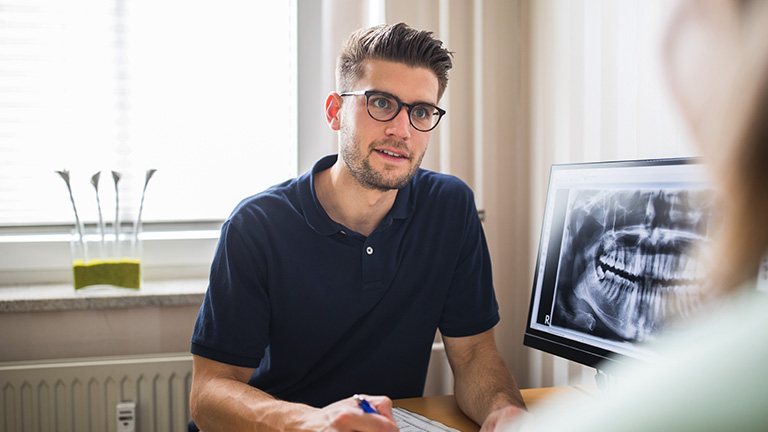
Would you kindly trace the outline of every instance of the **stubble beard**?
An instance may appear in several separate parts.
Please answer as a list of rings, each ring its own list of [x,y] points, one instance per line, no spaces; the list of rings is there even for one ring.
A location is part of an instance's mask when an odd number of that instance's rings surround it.
[[[372,167],[370,161],[370,156],[374,149],[383,145],[391,148],[400,149],[404,149],[408,147],[400,141],[393,139],[387,139],[375,141],[368,146],[366,155],[364,154],[359,145],[357,138],[350,134],[342,134],[340,149],[340,156],[352,175],[363,187],[384,192],[395,189],[398,190],[403,188],[412,180],[419,168],[425,154],[415,155],[419,158],[412,165],[409,171],[403,176],[392,178],[386,176]],[[413,155],[408,158],[413,163]]]

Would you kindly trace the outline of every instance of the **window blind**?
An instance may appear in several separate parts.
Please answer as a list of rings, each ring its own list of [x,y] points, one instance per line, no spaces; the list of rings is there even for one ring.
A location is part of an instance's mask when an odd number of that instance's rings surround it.
[[[96,192],[90,181],[93,174],[100,171],[99,194],[104,221],[114,220],[116,205],[111,171],[119,172],[120,221],[135,220],[147,169],[157,169],[147,188],[142,221],[220,220],[226,217],[239,200],[296,174],[294,7],[292,2],[165,0],[159,2],[135,0],[0,0],[0,225],[74,224],[74,215],[65,183],[54,171],[69,169],[73,194],[81,220],[93,224],[98,218]]]

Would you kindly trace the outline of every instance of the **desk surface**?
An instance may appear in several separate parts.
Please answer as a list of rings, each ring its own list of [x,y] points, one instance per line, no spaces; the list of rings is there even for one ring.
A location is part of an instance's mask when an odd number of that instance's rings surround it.
[[[421,414],[431,419],[439,421],[449,426],[460,430],[463,432],[475,432],[479,431],[479,426],[463,414],[457,404],[453,395],[437,396],[393,400],[393,406],[400,407]],[[540,401],[549,397],[556,393],[561,394],[566,393],[583,394],[581,391],[573,387],[553,387],[549,388],[525,389],[520,391],[527,406],[531,407]]]

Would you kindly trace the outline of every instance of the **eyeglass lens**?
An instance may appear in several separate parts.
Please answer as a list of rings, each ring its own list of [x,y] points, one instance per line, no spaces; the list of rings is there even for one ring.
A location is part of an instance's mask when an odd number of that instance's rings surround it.
[[[407,105],[399,103],[395,98],[384,94],[372,94],[368,97],[367,106],[369,114],[375,119],[381,121],[389,121],[399,114],[400,109],[404,106],[408,107]],[[424,103],[412,105],[408,109],[411,124],[418,130],[427,131],[435,127],[440,118],[440,114],[434,106]]]

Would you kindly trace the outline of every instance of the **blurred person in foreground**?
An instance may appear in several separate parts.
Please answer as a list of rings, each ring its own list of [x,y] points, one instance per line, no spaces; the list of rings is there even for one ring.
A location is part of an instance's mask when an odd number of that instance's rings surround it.
[[[751,431],[768,429],[768,294],[755,291],[761,258],[768,252],[768,1],[702,0],[681,3],[667,32],[664,49],[665,71],[669,86],[710,168],[715,184],[722,224],[712,253],[711,276],[717,291],[712,305],[685,334],[661,341],[654,346],[663,359],[657,365],[609,368],[611,375],[619,378],[617,388],[600,398],[590,400],[558,398],[534,408],[524,421],[507,424],[507,431],[654,431]]]

